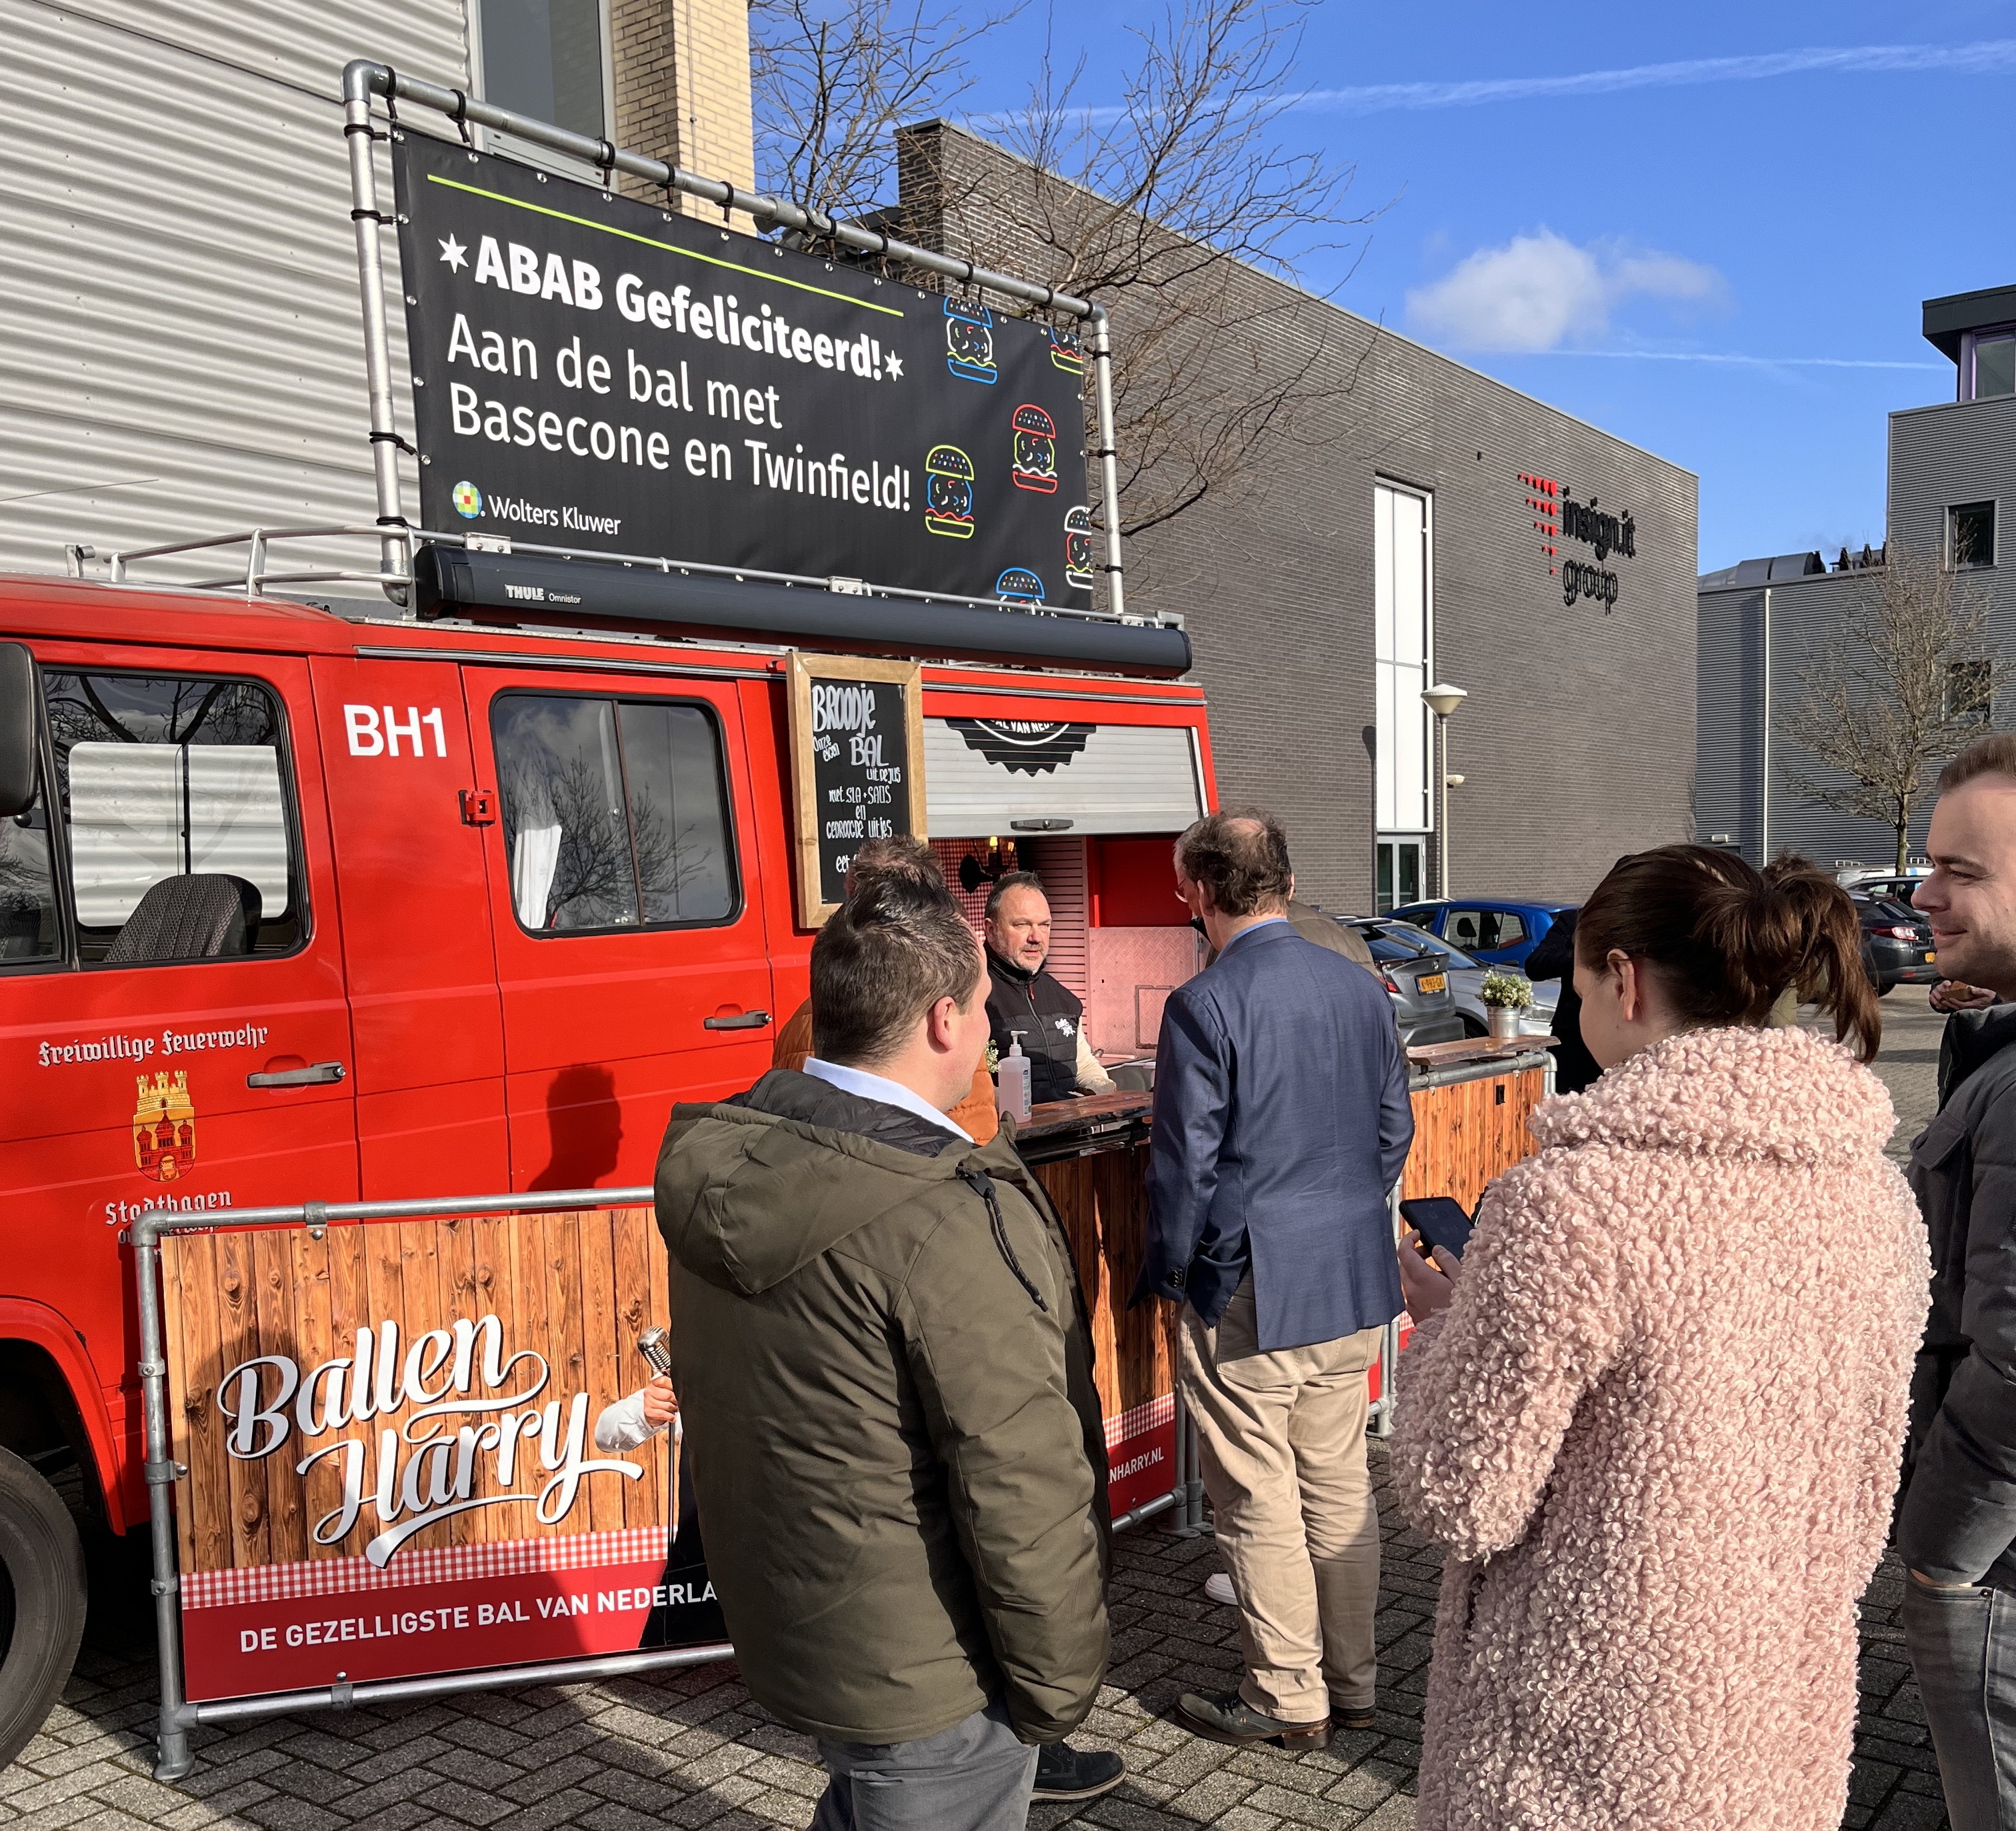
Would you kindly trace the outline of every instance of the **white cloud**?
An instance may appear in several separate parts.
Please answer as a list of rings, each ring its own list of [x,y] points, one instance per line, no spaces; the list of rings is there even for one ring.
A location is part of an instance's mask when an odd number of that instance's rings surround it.
[[[1698,304],[1716,304],[1726,293],[1726,283],[1715,269],[1674,255],[1599,241],[1582,247],[1546,229],[1471,254],[1441,279],[1407,294],[1408,314],[1412,327],[1428,340],[1457,348],[1536,352],[1599,337],[1607,330],[1612,310],[1633,296]]]

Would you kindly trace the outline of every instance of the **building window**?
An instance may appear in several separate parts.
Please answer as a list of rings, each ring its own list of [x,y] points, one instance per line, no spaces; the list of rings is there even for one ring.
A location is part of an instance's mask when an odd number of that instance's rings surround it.
[[[1381,838],[1376,842],[1376,914],[1388,915],[1395,909],[1418,903],[1423,892],[1424,842],[1418,838]]]
[[[1954,570],[1990,567],[1995,564],[1996,528],[1996,503],[1993,501],[1954,506],[1948,509],[1948,563]]]
[[[477,0],[483,99],[517,114],[597,139],[609,133],[607,0]]]
[[[1990,336],[1975,336],[1970,339],[1972,353],[1972,387],[1970,398],[1978,399],[2016,395],[2016,335],[2003,333]]]
[[[1432,828],[1432,719],[1420,696],[1430,683],[1432,640],[1431,500],[1424,494],[1378,483],[1374,503],[1376,738],[1375,773],[1376,826],[1381,832],[1424,832]]]
[[[1993,664],[1985,659],[1974,659],[1951,663],[1947,670],[1945,709],[1947,718],[1961,724],[1988,726],[1993,720]]]

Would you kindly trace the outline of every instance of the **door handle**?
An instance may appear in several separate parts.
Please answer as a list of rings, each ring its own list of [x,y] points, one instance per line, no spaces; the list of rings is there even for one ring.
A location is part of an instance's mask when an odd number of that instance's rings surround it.
[[[344,1079],[347,1072],[344,1063],[333,1061],[311,1065],[303,1068],[268,1072],[255,1072],[247,1075],[247,1084],[250,1088],[293,1087],[339,1083]]]
[[[768,1026],[772,1022],[769,1011],[759,1010],[732,1017],[709,1017],[703,1020],[704,1029],[719,1031],[754,1029]]]

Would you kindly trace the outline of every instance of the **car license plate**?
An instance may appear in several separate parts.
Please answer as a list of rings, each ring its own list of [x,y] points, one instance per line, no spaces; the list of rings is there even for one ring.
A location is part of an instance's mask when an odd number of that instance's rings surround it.
[[[1432,994],[1442,993],[1446,988],[1446,975],[1442,973],[1421,975],[1417,980],[1417,986],[1423,993]]]

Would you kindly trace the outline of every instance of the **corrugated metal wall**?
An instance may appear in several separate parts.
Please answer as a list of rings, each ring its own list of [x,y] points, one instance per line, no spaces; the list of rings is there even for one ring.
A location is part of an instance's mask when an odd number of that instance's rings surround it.
[[[1085,840],[1071,838],[1020,842],[1018,849],[1042,880],[1052,915],[1051,948],[1046,969],[1083,1002],[1089,995],[1087,878]]]
[[[64,541],[128,547],[261,524],[371,520],[373,510],[355,250],[338,89],[342,63],[363,55],[458,86],[469,81],[463,0],[321,0],[308,8],[267,0],[93,0],[87,8],[0,0],[0,30],[8,46],[6,106],[0,110],[0,571],[60,571]],[[389,299],[401,417],[412,396],[404,362],[403,310]],[[398,256],[387,233],[389,276],[396,287]]]

